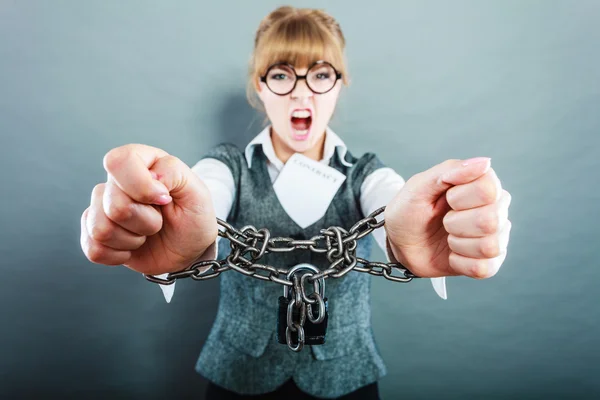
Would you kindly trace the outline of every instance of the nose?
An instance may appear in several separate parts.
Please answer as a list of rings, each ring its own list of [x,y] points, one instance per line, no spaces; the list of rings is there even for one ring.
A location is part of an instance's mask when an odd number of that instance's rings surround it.
[[[299,99],[312,97],[313,93],[311,89],[307,86],[306,79],[298,79],[298,80],[294,89],[291,94],[291,97]]]

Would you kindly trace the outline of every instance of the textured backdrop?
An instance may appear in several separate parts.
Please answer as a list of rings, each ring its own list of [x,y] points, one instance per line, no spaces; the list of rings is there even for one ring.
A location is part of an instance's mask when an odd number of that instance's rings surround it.
[[[600,141],[600,1],[418,1],[292,1],[291,5],[324,8],[338,19],[348,40],[347,53],[352,83],[344,92],[331,125],[357,155],[372,150],[405,178],[448,159],[487,156],[513,198],[509,217],[513,224],[508,256],[500,272],[491,279],[448,278],[448,301],[438,298],[427,279],[404,285],[373,278],[373,325],[389,374],[380,382],[383,399],[466,399],[597,398],[600,355],[599,269]],[[89,262],[80,248],[80,215],[89,204],[92,188],[107,178],[101,160],[109,149],[133,142],[157,146],[193,165],[205,151],[223,140],[243,146],[261,129],[262,117],[251,110],[244,99],[246,68],[258,22],[280,1],[18,1],[0,0],[0,146],[1,154],[0,263],[0,398],[40,397],[117,398],[201,398],[206,381],[192,370],[214,318],[218,297],[218,282],[179,281],[172,304],[165,303],[158,287],[124,266],[111,268]],[[371,258],[383,260],[383,253],[377,248]]]

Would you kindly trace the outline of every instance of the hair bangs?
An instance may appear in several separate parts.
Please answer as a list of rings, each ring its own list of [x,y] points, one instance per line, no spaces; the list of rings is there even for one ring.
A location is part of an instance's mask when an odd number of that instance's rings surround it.
[[[259,75],[263,75],[270,66],[276,63],[285,62],[293,65],[296,69],[308,67],[317,61],[324,60],[330,63],[341,72],[343,68],[343,50],[335,38],[321,26],[306,18],[301,17],[282,21],[274,26],[264,36],[257,47],[254,69]]]

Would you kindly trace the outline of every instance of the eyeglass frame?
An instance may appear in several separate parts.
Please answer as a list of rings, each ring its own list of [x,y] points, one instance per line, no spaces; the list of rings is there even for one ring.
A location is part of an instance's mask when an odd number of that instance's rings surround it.
[[[298,75],[295,68],[290,64],[286,62],[280,62],[270,65],[267,69],[265,75],[260,77],[260,81],[264,83],[269,89],[273,93],[280,96],[286,96],[294,91],[299,80],[304,79],[308,88],[315,94],[323,94],[327,93],[333,89],[336,85],[338,80],[342,78],[342,73],[338,72],[336,68],[332,64],[328,62],[323,60],[319,60],[310,65],[305,75]],[[282,94],[274,92],[269,86],[267,82],[266,82],[269,71],[273,68],[280,65],[287,66],[294,72],[295,78],[294,84],[291,90],[287,92]],[[311,88],[309,84],[307,79],[308,73],[312,68],[320,64],[326,64],[330,66],[335,73],[336,79],[334,83],[331,88],[324,92],[317,92]]]

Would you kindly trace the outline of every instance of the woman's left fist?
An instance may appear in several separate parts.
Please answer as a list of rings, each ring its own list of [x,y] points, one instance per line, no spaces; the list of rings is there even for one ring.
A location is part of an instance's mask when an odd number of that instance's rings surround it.
[[[468,160],[448,160],[410,178],[392,201],[387,206],[384,214],[386,230],[391,250],[398,261],[419,277],[433,277],[462,275],[480,279],[494,276],[506,258],[511,225],[507,215],[511,199],[510,193],[502,189],[501,183],[493,169],[489,158],[480,157]]]

